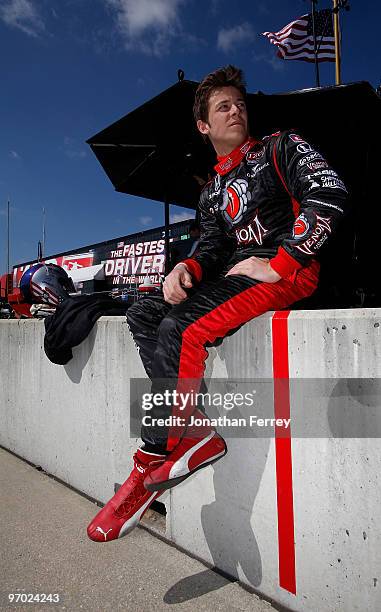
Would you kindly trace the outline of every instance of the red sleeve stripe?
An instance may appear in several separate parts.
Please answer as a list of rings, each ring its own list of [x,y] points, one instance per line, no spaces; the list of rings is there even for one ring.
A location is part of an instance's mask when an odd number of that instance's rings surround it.
[[[188,268],[190,273],[194,279],[198,282],[200,282],[202,278],[202,269],[199,263],[195,260],[191,258],[190,258],[180,262],[185,264]]]
[[[290,255],[281,247],[279,247],[277,255],[272,259],[270,261],[270,265],[273,270],[279,274],[282,278],[286,278],[290,275],[297,270],[302,268],[303,266]]]

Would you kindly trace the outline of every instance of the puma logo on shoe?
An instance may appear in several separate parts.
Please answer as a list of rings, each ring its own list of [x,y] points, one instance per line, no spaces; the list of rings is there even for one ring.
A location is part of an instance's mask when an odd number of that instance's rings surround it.
[[[139,472],[143,474],[144,474],[146,470],[141,466],[137,464],[136,467]]]
[[[106,541],[108,533],[113,530],[112,529],[111,527],[106,533],[105,533],[101,527],[97,526],[96,528],[96,532],[97,531],[103,534],[105,539],[105,541]]]

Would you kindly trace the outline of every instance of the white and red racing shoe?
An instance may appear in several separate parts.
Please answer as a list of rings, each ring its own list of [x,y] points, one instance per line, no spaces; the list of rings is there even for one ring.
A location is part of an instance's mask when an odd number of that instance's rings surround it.
[[[87,529],[88,536],[91,540],[99,542],[106,542],[125,536],[134,529],[146,511],[155,499],[160,496],[161,492],[153,493],[146,490],[143,484],[144,479],[163,462],[165,456],[151,453],[138,449],[134,456],[134,467],[129,477],[117,492],[99,512],[91,522]]]
[[[202,425],[188,425],[187,429],[183,437],[173,451],[165,457],[164,461],[154,469],[149,471],[144,480],[144,486],[149,492],[162,491],[175,486],[190,476],[196,471],[213,463],[224,456],[227,452],[227,448],[224,440],[211,426],[208,418],[197,409],[193,414],[193,419],[202,419]]]

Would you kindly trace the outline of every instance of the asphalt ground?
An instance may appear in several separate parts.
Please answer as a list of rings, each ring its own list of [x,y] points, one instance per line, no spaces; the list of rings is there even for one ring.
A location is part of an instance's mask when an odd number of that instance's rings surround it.
[[[104,545],[91,542],[86,535],[86,526],[99,509],[94,503],[5,450],[0,449],[0,529],[1,543],[0,566],[0,610],[47,610],[92,611],[121,610],[137,612],[184,610],[234,612],[232,611],[271,612],[274,608],[268,603],[167,543],[144,528],[137,528],[125,538]],[[42,602],[28,603],[21,602],[30,594],[45,594],[60,595],[59,603]],[[19,592],[19,603],[9,603],[9,596]]]

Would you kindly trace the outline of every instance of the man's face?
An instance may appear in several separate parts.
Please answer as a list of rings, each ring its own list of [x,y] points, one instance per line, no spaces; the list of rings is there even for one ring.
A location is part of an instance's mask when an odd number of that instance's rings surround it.
[[[214,90],[209,99],[208,107],[209,109],[208,122],[198,121],[197,126],[201,133],[207,135],[219,155],[226,155],[246,140],[248,136],[248,121],[245,101],[241,93],[234,87],[230,86]]]

